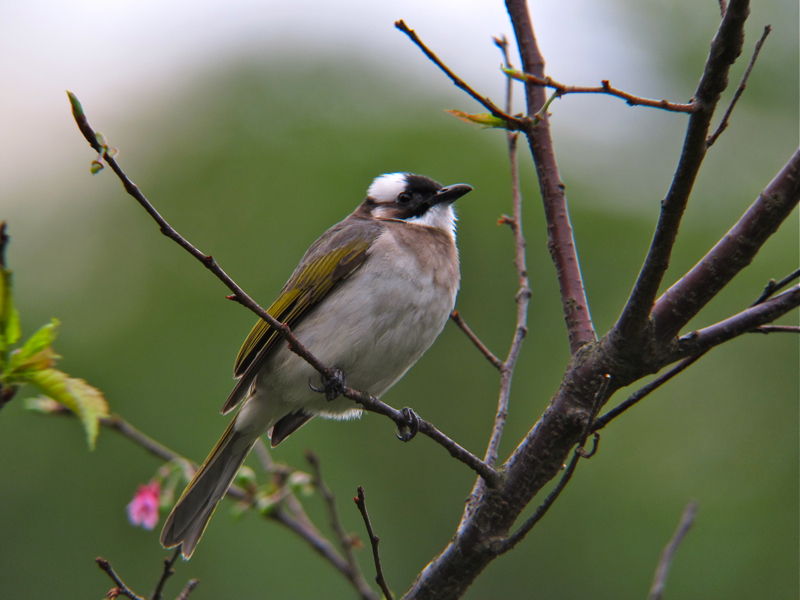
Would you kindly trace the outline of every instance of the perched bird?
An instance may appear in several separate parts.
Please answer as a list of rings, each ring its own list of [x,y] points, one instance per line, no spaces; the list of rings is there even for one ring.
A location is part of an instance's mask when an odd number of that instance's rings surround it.
[[[473,189],[464,183],[445,187],[426,177],[403,172],[377,176],[368,189],[366,198],[354,212],[326,232],[310,247],[268,312],[279,321],[289,324],[296,336],[321,362],[342,372],[350,386],[379,397],[395,384],[432,344],[443,328],[454,306],[460,280],[453,202]],[[230,425],[185,490],[164,525],[160,542],[168,548],[182,544],[183,558],[190,559],[214,511],[257,439],[268,431],[274,447],[316,415],[332,419],[351,419],[362,412],[351,399],[318,393],[319,374],[309,364],[289,350],[279,334],[261,319],[246,339],[235,362],[234,376],[240,379],[222,408],[223,415],[242,403]]]

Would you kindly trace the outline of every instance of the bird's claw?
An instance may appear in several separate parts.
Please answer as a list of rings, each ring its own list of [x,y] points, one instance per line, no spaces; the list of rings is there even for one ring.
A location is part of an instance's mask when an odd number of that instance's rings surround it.
[[[324,378],[322,385],[318,387],[313,385],[309,379],[309,387],[314,391],[318,393],[324,393],[327,401],[331,402],[344,392],[345,384],[345,373],[340,369],[335,367],[328,370],[328,377]]]
[[[405,420],[405,423],[398,423],[398,430],[396,434],[397,438],[402,441],[407,442],[415,437],[419,428],[419,417],[411,408],[405,407],[401,412]]]

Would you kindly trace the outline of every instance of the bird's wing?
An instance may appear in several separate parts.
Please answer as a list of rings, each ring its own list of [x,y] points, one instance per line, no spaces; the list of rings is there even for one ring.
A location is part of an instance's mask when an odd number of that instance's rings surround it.
[[[325,244],[324,236],[308,252],[276,300],[267,311],[274,319],[293,327],[341,281],[361,265],[368,258],[367,251],[378,233],[371,230],[370,235],[354,237],[338,245],[335,234],[330,244]],[[263,320],[259,320],[245,341],[237,357],[234,368],[234,375],[241,378],[222,408],[223,415],[234,408],[246,395],[265,359],[278,343],[280,334]],[[319,242],[336,248],[329,251],[322,251]]]

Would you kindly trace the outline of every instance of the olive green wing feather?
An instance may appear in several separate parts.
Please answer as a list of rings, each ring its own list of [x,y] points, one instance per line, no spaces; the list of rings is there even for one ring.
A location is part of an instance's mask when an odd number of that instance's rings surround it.
[[[374,238],[370,235],[369,239],[352,239],[334,250],[314,256],[311,248],[307,256],[284,287],[277,299],[266,311],[277,320],[292,327],[314,306],[318,303],[341,281],[361,265],[367,258],[367,252]],[[222,409],[223,414],[230,411],[243,399],[257,374],[260,366],[269,354],[277,346],[281,335],[264,320],[259,320],[245,341],[237,357],[234,368],[234,377],[241,377]]]

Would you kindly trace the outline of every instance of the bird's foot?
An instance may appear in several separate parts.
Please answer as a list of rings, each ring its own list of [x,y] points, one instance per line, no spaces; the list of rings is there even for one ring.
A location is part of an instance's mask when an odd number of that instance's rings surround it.
[[[335,367],[328,370],[328,377],[323,379],[322,386],[318,387],[314,385],[309,380],[309,387],[314,391],[320,393],[324,393],[327,401],[330,402],[334,400],[343,393],[346,384],[344,372],[340,369]]]
[[[409,441],[415,437],[419,428],[419,417],[411,408],[405,407],[401,412],[405,420],[404,422],[398,423],[398,431],[396,434],[398,439],[405,442]]]

